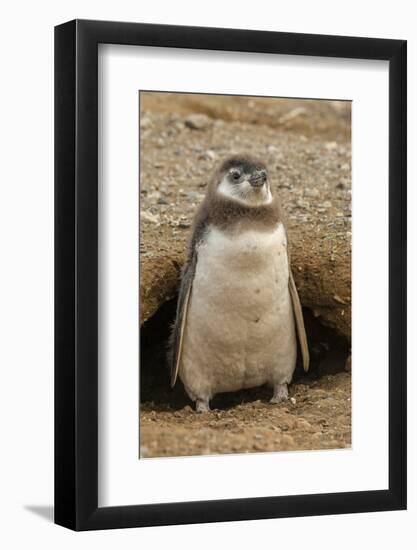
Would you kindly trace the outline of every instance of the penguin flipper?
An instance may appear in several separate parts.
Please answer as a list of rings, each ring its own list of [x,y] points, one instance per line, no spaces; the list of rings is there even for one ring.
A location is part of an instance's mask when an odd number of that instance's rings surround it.
[[[307,338],[304,323],[302,309],[292,272],[290,267],[289,276],[289,289],[292,302],[293,309],[299,343],[300,345],[303,363],[303,368],[306,373],[309,369],[309,354]]]
[[[197,253],[195,249],[193,253],[185,265],[183,269],[177,305],[176,319],[171,336],[170,349],[171,388],[175,386],[180,363],[188,310],[191,294],[197,261]]]

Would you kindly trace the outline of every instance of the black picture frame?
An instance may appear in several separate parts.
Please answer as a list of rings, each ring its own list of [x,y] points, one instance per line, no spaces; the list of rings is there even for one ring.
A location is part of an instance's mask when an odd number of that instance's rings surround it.
[[[394,510],[406,509],[406,94],[406,41],[212,28],[205,28],[97,21],[75,20],[55,27],[55,523],[76,530],[85,530],[209,522]],[[381,60],[389,60],[389,488],[384,490],[286,496],[112,507],[98,507],[98,385],[97,316],[98,237],[98,45],[102,43],[298,55]]]

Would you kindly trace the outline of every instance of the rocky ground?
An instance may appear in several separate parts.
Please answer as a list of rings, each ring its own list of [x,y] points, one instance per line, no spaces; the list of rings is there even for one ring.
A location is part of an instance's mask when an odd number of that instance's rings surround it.
[[[344,102],[288,100],[141,93],[140,152],[141,168],[140,311],[142,348],[141,375],[143,380],[141,426],[142,455],[150,456],[311,448],[345,447],[350,444],[350,375],[343,371],[349,348],[351,327],[351,183],[350,104]],[[167,392],[163,355],[154,350],[164,350],[168,324],[172,319],[179,274],[193,215],[204,194],[207,182],[218,163],[232,153],[247,152],[259,157],[267,163],[275,192],[279,195],[287,219],[294,275],[306,316],[315,378],[293,386],[292,393],[295,401],[281,406],[268,406],[264,392],[244,394],[244,404],[219,400],[218,411],[196,416],[183,396],[171,410],[175,398]],[[319,376],[329,369],[321,367],[332,356],[331,373]]]

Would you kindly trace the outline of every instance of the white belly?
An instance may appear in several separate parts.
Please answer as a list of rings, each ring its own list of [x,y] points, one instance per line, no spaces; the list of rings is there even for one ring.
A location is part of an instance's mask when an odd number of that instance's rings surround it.
[[[216,228],[211,228],[204,244],[200,247],[187,318],[179,375],[191,399],[210,398],[217,393],[237,390],[261,385],[290,382],[295,367],[296,355],[296,339],[291,300],[288,287],[289,271],[285,230],[280,223],[274,231],[268,232],[246,231],[237,236],[229,235]]]

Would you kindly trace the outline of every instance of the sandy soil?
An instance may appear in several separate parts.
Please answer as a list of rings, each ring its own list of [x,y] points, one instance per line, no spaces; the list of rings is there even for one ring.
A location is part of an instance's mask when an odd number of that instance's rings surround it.
[[[351,196],[350,109],[349,103],[290,100],[270,101],[260,98],[229,98],[202,96],[141,94],[141,289],[141,450],[142,456],[162,456],[341,447],[350,446],[350,374],[343,370],[349,351],[351,324]],[[243,151],[259,156],[268,164],[273,186],[280,199],[288,220],[294,276],[305,311],[313,363],[311,377],[299,379],[291,388],[292,400],[282,405],[269,405],[269,390],[265,388],[220,397],[211,404],[217,410],[196,415],[180,384],[172,393],[168,390],[165,363],[165,350],[169,324],[173,318],[177,285],[193,214],[204,194],[206,184],[216,165],[230,154]]]
[[[324,376],[316,381],[306,380],[296,384],[291,389],[289,401],[278,405],[269,404],[270,391],[266,388],[249,392],[241,392],[227,398],[219,397],[212,403],[216,408],[208,413],[197,413],[188,405],[178,410],[173,410],[168,403],[165,407],[157,407],[151,402],[144,403],[142,410],[141,431],[141,457],[201,455],[294,450],[343,448],[351,446],[351,421],[350,376],[347,372]]]

